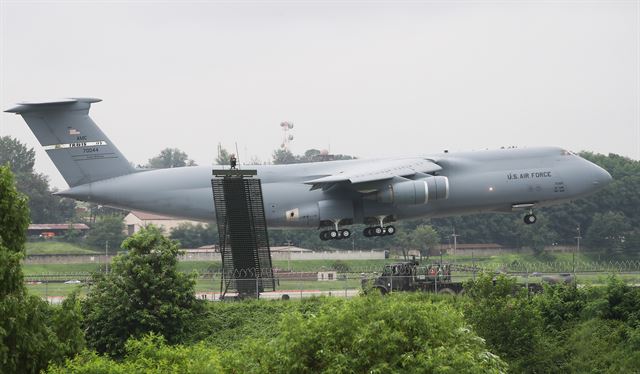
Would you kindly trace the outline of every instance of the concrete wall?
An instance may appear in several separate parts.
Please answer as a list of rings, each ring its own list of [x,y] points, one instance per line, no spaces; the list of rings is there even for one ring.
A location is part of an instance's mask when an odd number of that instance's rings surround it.
[[[289,253],[280,252],[272,253],[272,259],[275,260],[322,260],[326,259],[335,260],[361,260],[384,259],[384,251],[325,251],[321,252],[291,253],[289,258]]]
[[[106,255],[30,255],[25,258],[24,263],[27,264],[54,264],[56,263],[65,264],[96,263],[97,264],[101,263],[105,263]],[[112,259],[113,255],[108,255],[109,261],[113,260]]]
[[[326,260],[361,260],[384,259],[384,251],[327,251],[325,252],[318,252],[288,253],[278,252],[272,253],[272,260]],[[40,264],[63,263],[69,264],[86,263],[105,263],[105,255],[30,255],[24,261],[25,264]],[[179,256],[179,261],[221,261],[220,253],[209,252],[207,253],[192,253]],[[109,255],[109,262],[113,256]]]
[[[271,252],[272,260],[322,260],[326,259],[333,260],[359,260],[384,259],[384,251],[326,251],[324,252],[301,252],[297,253],[275,252]],[[221,261],[220,253],[191,253],[180,256],[179,261]]]

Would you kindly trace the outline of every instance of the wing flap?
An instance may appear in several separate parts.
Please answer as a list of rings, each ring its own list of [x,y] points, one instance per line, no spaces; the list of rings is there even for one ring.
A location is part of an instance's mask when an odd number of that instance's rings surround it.
[[[337,171],[336,173],[304,182],[306,184],[312,185],[312,189],[316,189],[321,188],[325,189],[329,186],[339,183],[346,183],[355,184],[380,181],[397,177],[404,177],[419,174],[428,174],[442,170],[442,167],[430,160],[421,158],[411,158],[407,159],[383,160],[374,161],[363,165],[355,165],[347,169]]]

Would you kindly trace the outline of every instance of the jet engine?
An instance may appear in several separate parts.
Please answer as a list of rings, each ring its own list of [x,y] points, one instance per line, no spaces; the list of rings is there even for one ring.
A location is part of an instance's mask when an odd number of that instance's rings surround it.
[[[426,204],[431,200],[447,199],[449,194],[449,185],[448,178],[444,176],[433,176],[416,180],[407,180],[393,181],[377,191],[374,198],[379,202],[406,205]]]

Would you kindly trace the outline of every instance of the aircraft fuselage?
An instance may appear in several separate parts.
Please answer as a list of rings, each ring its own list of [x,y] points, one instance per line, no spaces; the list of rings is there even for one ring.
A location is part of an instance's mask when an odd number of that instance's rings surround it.
[[[270,227],[314,227],[336,220],[349,223],[365,223],[376,217],[391,217],[390,221],[423,217],[435,217],[496,211],[509,212],[520,207],[540,207],[569,201],[593,192],[605,186],[612,178],[605,170],[579,156],[556,147],[521,148],[438,154],[422,156],[440,165],[443,169],[433,174],[447,177],[449,186],[447,198],[416,204],[385,203],[371,199],[364,194],[339,185],[326,189],[311,190],[305,181],[333,174],[342,168],[374,165],[379,160],[352,160],[285,165],[242,166],[247,169],[256,169],[262,184],[266,218]],[[212,169],[223,168],[219,166],[197,166],[143,171],[73,187],[58,194],[76,199],[122,208],[140,210],[201,221],[215,221],[215,214],[211,185]]]

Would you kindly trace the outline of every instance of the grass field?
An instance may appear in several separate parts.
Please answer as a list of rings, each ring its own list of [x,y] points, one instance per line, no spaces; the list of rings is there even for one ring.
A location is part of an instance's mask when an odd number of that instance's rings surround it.
[[[26,251],[27,255],[42,255],[65,254],[99,254],[99,252],[89,248],[70,243],[53,241],[38,241],[34,242],[26,242]]]
[[[23,271],[25,275],[43,274],[60,273],[85,273],[97,271],[101,269],[101,265],[97,263],[77,264],[67,264],[55,263],[53,264],[23,264]]]

